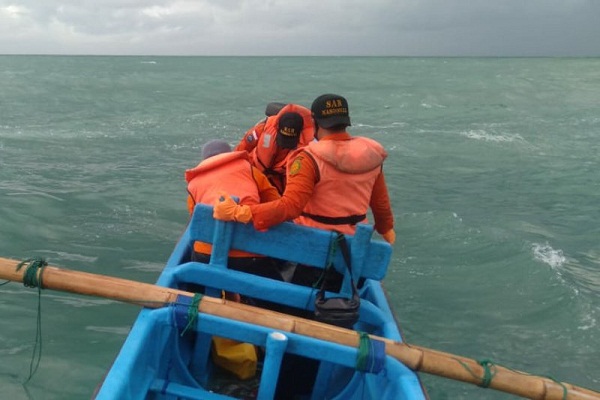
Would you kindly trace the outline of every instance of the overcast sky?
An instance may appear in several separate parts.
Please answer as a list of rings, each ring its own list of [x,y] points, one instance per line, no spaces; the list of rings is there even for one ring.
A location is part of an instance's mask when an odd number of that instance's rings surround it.
[[[600,56],[600,0],[59,0],[0,0],[0,54],[100,54],[123,55],[386,55],[409,56]]]

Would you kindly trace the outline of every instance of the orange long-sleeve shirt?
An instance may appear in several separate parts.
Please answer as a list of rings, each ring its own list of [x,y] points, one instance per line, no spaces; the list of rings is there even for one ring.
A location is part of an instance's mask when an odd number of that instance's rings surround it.
[[[251,128],[247,130],[243,137],[238,144],[234,149],[234,151],[245,151],[249,153],[255,149],[261,136],[264,131],[267,119],[265,119],[260,121]]]
[[[319,174],[318,169],[311,157],[302,150],[291,163],[299,163],[299,167],[292,173],[287,173],[287,185],[285,191],[280,199],[273,201],[250,206],[254,227],[260,231],[282,222],[292,220],[300,215],[311,196],[318,181]],[[381,172],[375,182],[369,203],[375,220],[375,230],[381,234],[388,232],[394,225],[393,216],[388,191],[383,172]],[[319,140],[346,140],[350,138],[349,134],[344,132],[329,135]],[[343,201],[343,199],[331,199],[332,202]]]

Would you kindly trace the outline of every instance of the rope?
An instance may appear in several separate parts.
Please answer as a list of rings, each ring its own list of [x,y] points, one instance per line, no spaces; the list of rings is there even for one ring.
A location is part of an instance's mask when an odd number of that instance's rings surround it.
[[[370,346],[369,343],[369,336],[364,332],[359,332],[359,343],[356,362],[356,369],[360,371],[365,371],[368,367],[368,362]]]
[[[483,367],[484,371],[484,375],[482,378],[482,382],[480,386],[487,388],[489,387],[496,372],[494,365],[490,360],[482,360],[477,362]],[[491,370],[494,369],[493,371]]]
[[[187,331],[193,327],[197,319],[199,311],[198,309],[202,296],[203,295],[199,293],[195,293],[189,306],[187,312],[187,319],[188,321],[186,326],[181,333],[180,336],[183,337]]]
[[[484,372],[483,377],[480,377],[471,370],[471,369],[467,364],[460,360],[455,358],[455,360],[461,364],[473,377],[477,379],[481,379],[481,383],[478,386],[485,388],[489,387],[496,373],[495,364],[489,360],[485,360],[477,361],[479,365],[483,366]]]
[[[470,369],[468,365],[460,360],[454,359],[459,363],[476,379],[481,379],[480,387],[487,388],[491,385],[493,379],[497,372],[495,368],[497,366],[501,366],[513,372],[518,373],[522,375],[533,376],[539,376],[537,375],[530,374],[515,370],[511,368],[495,363],[488,359],[478,360],[477,363],[484,368],[484,373],[482,378],[478,376]],[[549,379],[561,386],[563,390],[563,395],[562,399],[567,400],[568,390],[566,386],[561,382],[550,376],[541,376],[541,377]]]
[[[44,268],[49,264],[42,258],[30,258],[19,263],[16,268],[18,272],[25,264],[30,263],[27,266],[23,276],[23,284],[27,287],[38,287],[37,325],[35,343],[30,364],[29,378],[22,384],[25,385],[32,379],[38,368],[41,360],[42,348],[41,303],[42,276]]]
[[[38,287],[40,290],[42,287],[42,276],[44,268],[49,264],[42,258],[37,257],[35,258],[31,258],[23,261],[16,266],[16,271],[20,271],[23,266],[27,263],[29,263],[24,273],[23,278],[23,282],[24,286],[33,288]]]
[[[565,400],[567,400],[568,390],[566,386],[561,382],[550,376],[544,376],[547,378],[553,381],[562,387],[563,391],[563,395],[562,399]]]
[[[384,367],[386,355],[385,350],[385,345],[382,341],[370,338],[368,334],[364,332],[359,332],[359,345],[357,353],[356,368],[358,371],[378,374]]]

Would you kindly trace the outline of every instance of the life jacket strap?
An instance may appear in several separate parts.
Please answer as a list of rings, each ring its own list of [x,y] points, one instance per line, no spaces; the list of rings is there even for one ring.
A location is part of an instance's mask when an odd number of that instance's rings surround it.
[[[355,225],[362,221],[366,218],[366,214],[354,215],[345,216],[341,217],[330,217],[326,216],[318,215],[302,212],[301,215],[305,217],[309,218],[317,222],[329,225]]]

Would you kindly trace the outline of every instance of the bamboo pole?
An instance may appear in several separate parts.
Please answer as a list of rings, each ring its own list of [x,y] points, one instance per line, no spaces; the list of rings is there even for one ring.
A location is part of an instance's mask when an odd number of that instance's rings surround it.
[[[160,308],[176,301],[178,295],[194,296],[192,293],[129,280],[48,266],[43,269],[43,288],[106,298],[153,308]],[[200,312],[289,332],[353,347],[359,347],[359,334],[354,331],[305,319],[226,300],[204,296],[199,305]],[[435,350],[393,341],[389,339],[371,335],[371,338],[385,342],[385,352],[414,370],[481,386],[486,370],[476,360]],[[600,393],[567,383],[557,382],[550,379],[492,365],[493,377],[489,383],[489,388],[536,400],[600,400]],[[23,283],[25,267],[17,272],[18,261],[0,257],[0,278]]]

